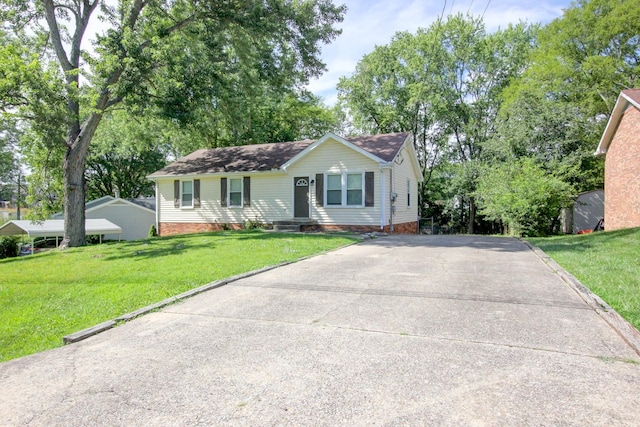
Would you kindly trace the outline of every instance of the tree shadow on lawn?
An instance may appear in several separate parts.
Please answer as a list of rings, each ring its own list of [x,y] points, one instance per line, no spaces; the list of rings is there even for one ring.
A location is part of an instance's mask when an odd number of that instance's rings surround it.
[[[396,247],[422,247],[453,248],[463,247],[477,249],[483,249],[500,252],[523,252],[530,251],[528,246],[516,238],[504,236],[466,235],[392,235],[387,237],[377,238],[366,241],[362,244],[369,245],[374,245],[391,248]]]
[[[142,241],[135,241],[120,243],[122,246],[118,248],[112,253],[103,257],[106,260],[116,260],[128,258],[138,260],[176,255],[183,253],[189,250],[202,249],[214,249],[227,238],[240,242],[249,240],[258,242],[260,241],[288,239],[294,240],[304,238],[304,234],[272,233],[256,230],[235,230],[233,231],[222,231],[186,234],[146,239]],[[333,236],[313,235],[317,239],[331,239]]]
[[[209,249],[214,249],[227,238],[240,242],[249,240],[258,242],[272,240],[295,240],[305,238],[308,234],[281,233],[266,232],[262,230],[233,230],[228,231],[204,232],[152,238],[132,241],[112,241],[104,242],[100,245],[90,245],[83,248],[97,248],[94,257],[109,261],[127,259],[140,260],[178,255],[190,250]],[[22,257],[11,258],[0,260],[2,264],[26,261],[34,258],[30,255]],[[327,240],[337,237],[328,233],[327,235],[312,233],[315,239]],[[65,253],[55,250],[46,253],[38,254],[38,258],[48,255],[52,256]],[[99,250],[104,247],[104,251]]]

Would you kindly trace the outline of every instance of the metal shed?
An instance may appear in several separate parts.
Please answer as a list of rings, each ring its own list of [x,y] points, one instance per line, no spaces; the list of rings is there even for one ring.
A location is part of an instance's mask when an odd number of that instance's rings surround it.
[[[64,220],[48,220],[36,222],[28,220],[11,220],[0,227],[0,235],[27,235],[31,240],[32,254],[33,252],[33,245],[35,237],[64,237]],[[91,235],[116,234],[119,236],[123,231],[120,227],[105,219],[85,219],[85,231],[86,235]]]

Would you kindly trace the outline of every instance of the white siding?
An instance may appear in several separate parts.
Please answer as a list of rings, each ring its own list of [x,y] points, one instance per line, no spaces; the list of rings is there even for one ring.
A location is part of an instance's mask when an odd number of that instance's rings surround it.
[[[86,219],[106,219],[117,225],[122,229],[122,233],[119,238],[122,240],[134,240],[147,238],[150,227],[155,224],[155,214],[153,211],[135,206],[128,203],[116,201],[105,206],[99,207],[86,213]],[[118,234],[110,234],[103,237],[108,240],[118,240]]]
[[[200,178],[200,194],[201,206],[197,208],[174,208],[174,179],[168,179],[158,180],[158,204],[160,211],[159,222],[205,223],[242,223],[248,219],[258,219],[268,222],[292,218],[292,197],[290,191],[289,177],[285,174],[268,174],[254,174],[205,177]],[[250,176],[250,206],[238,207],[222,207],[220,202],[221,194],[221,178],[241,178],[245,176]]]
[[[416,171],[407,149],[403,149],[397,159],[393,163],[393,192],[398,194],[395,204],[395,212],[393,220],[394,224],[416,221],[418,217],[418,183],[419,171]],[[410,184],[410,205],[408,205],[407,194],[407,180]],[[412,143],[409,140],[408,144]]]
[[[221,194],[220,181],[223,176],[200,177],[200,192],[201,208],[174,208],[174,178],[158,179],[158,195],[159,222],[204,223],[242,223],[248,219],[258,219],[268,222],[293,219],[293,177],[307,177],[311,180],[315,180],[317,174],[350,172],[374,172],[374,207],[350,207],[326,206],[326,197],[324,206],[318,206],[316,202],[316,184],[310,184],[310,218],[324,225],[360,225],[380,227],[383,220],[385,225],[389,225],[389,194],[391,190],[389,169],[385,169],[383,175],[379,163],[336,141],[328,140],[318,146],[294,163],[283,173],[272,172],[228,175],[223,177],[230,178],[251,176],[251,202],[249,207],[237,208],[221,206],[220,199]],[[417,220],[417,179],[405,149],[405,160],[399,165],[394,165],[393,190],[398,193],[394,223],[408,222]],[[406,207],[406,183],[408,176],[412,180],[411,207]],[[382,192],[382,178],[385,178],[384,196]],[[385,213],[383,218],[383,197]]]
[[[381,210],[380,189],[380,172],[378,163],[336,141],[327,140],[290,167],[287,171],[292,183],[293,177],[302,176],[308,176],[314,181],[318,173],[357,172],[374,172],[374,207],[334,207],[326,206],[326,199],[324,206],[316,206],[316,187],[314,183],[310,187],[310,218],[317,220],[319,224],[335,225],[358,225],[379,226]],[[289,184],[288,194],[292,194],[292,184]]]

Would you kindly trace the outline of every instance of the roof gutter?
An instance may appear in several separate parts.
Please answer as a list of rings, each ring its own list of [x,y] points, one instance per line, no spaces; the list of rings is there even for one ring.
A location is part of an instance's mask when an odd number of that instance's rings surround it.
[[[252,175],[281,175],[286,173],[286,171],[279,168],[266,171],[240,171],[226,172],[204,173],[177,174],[167,175],[152,175],[146,176],[147,180],[156,181],[160,179],[197,179],[211,177],[245,176]]]

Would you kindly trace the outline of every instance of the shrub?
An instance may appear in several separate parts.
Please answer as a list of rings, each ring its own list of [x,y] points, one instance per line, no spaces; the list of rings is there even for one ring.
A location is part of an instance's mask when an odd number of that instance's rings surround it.
[[[18,238],[11,236],[5,236],[0,239],[0,259],[12,257],[17,257],[19,253],[19,249]]]
[[[263,229],[265,228],[265,224],[256,217],[255,219],[247,219],[244,224],[245,229],[250,229],[248,230],[255,229]]]
[[[152,224],[149,230],[148,235],[149,238],[157,237],[157,231],[155,225]]]
[[[104,241],[104,235],[87,235],[86,238],[86,243],[89,245],[93,245],[100,244],[103,239]]]
[[[523,236],[539,236],[548,234],[553,231],[553,225],[561,209],[571,205],[574,194],[571,185],[543,169],[534,159],[526,158],[500,165],[483,171],[475,193],[480,213],[490,220],[500,221],[508,226],[510,234]]]

